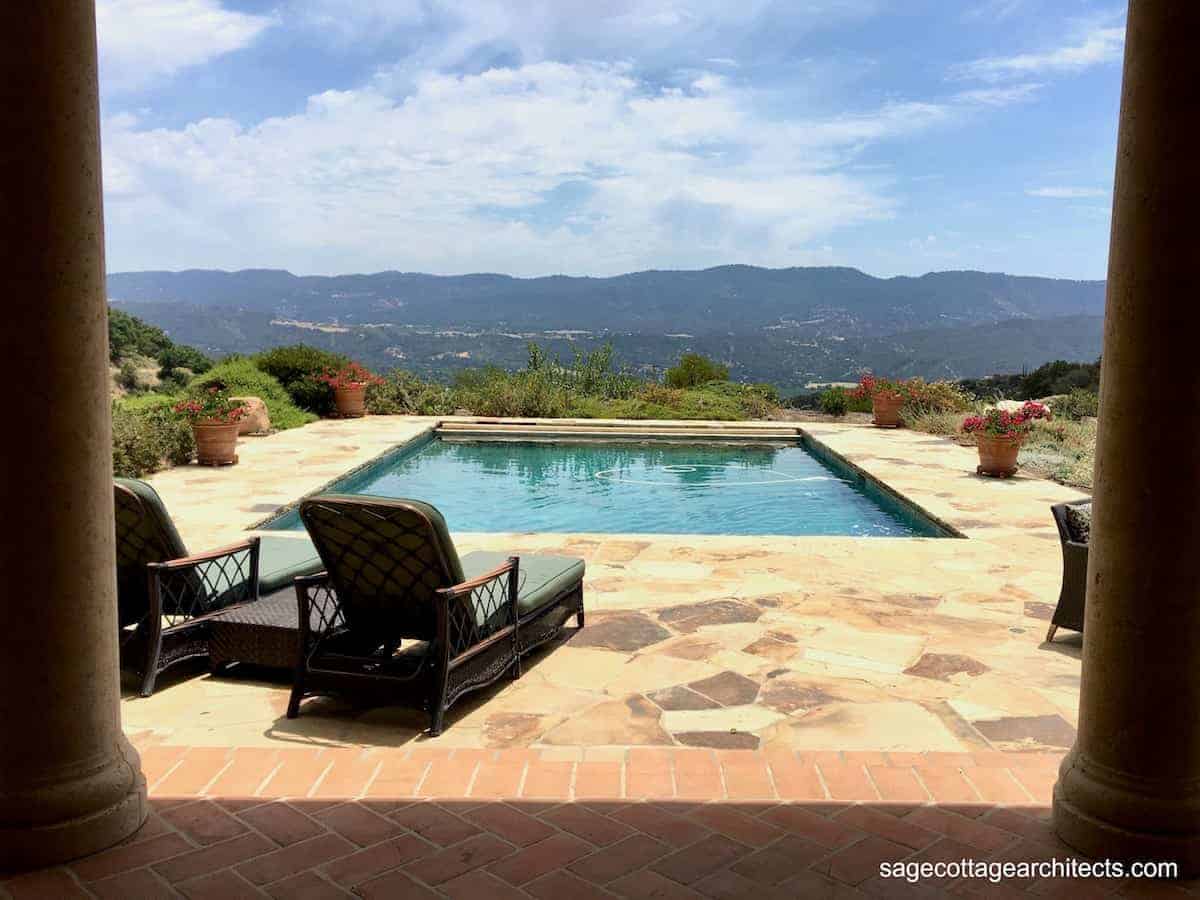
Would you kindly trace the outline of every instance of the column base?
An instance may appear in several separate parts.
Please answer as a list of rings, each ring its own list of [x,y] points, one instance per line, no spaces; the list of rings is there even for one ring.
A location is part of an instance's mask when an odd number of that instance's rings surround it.
[[[15,793],[0,793],[0,871],[16,871],[43,867],[87,855],[114,845],[137,831],[148,816],[147,787],[136,752],[122,736],[118,752],[102,766],[81,776],[68,777]]]
[[[1128,863],[1139,861],[1174,862],[1178,864],[1180,878],[1200,876],[1200,787],[1195,780],[1148,779],[1114,771],[1088,760],[1074,750],[1064,759],[1053,795],[1053,822],[1056,833],[1069,846],[1090,858],[1119,860]]]

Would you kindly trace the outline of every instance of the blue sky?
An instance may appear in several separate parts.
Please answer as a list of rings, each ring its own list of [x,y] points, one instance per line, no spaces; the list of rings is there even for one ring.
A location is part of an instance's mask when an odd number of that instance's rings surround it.
[[[880,276],[965,268],[1084,279],[1105,277],[1124,26],[1121,0],[527,0],[98,0],[109,270],[271,267],[311,275],[384,270],[608,275],[649,268],[700,268],[719,264],[850,265]]]

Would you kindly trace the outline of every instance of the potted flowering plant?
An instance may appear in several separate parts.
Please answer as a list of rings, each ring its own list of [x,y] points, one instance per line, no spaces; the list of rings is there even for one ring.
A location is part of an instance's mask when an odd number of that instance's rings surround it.
[[[981,415],[968,416],[962,423],[962,432],[975,435],[980,461],[976,473],[986,476],[1008,478],[1017,471],[1017,457],[1021,445],[1033,428],[1033,421],[1051,418],[1050,412],[1044,405],[1029,400],[1020,409],[1013,411],[991,407]]]
[[[860,379],[859,385],[851,394],[858,399],[869,398],[872,402],[875,427],[897,428],[902,426],[900,410],[907,396],[907,383],[865,374]]]
[[[244,404],[231,398],[224,386],[212,385],[196,396],[181,401],[173,406],[175,413],[190,423],[197,448],[197,462],[202,465],[229,465],[237,462],[236,447],[239,421],[246,415],[247,409]]]
[[[352,362],[338,369],[330,369],[318,376],[318,380],[327,384],[333,389],[337,414],[341,417],[360,417],[365,415],[365,391],[369,385],[382,383],[382,379],[372,373],[359,363]]]

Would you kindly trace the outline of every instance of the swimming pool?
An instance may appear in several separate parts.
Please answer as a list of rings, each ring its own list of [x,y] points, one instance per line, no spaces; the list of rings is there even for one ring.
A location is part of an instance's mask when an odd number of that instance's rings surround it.
[[[882,489],[812,441],[585,440],[480,439],[436,433],[390,453],[326,488],[331,492],[420,499],[437,506],[454,532],[574,532],[723,535],[828,535],[914,537],[947,537],[950,533],[916,507]],[[303,527],[294,509],[264,526],[269,529],[299,529]]]

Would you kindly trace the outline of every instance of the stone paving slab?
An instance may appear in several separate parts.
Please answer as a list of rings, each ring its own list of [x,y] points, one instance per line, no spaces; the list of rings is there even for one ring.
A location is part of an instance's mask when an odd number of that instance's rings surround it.
[[[362,709],[331,699],[309,700],[299,720],[286,720],[287,673],[165,679],[153,698],[126,697],[122,710],[127,729],[152,732],[162,744],[214,746],[437,746],[485,749],[661,746],[727,749],[984,752],[1023,750],[1061,752],[1074,740],[1081,638],[1064,632],[1052,646],[1042,640],[1060,585],[1062,556],[1048,506],[1079,494],[1049,481],[1022,475],[1004,482],[976,477],[974,451],[930,435],[842,424],[804,423],[806,433],[962,533],[967,539],[568,534],[454,534],[460,549],[559,553],[586,558],[588,627],[531,659],[523,677],[476,694],[450,711],[447,731],[433,742],[421,736],[426,718],[403,708]],[[240,465],[226,469],[177,468],[153,477],[191,547],[228,542],[265,515],[437,423],[431,418],[369,417],[358,420],[332,420],[244,443]]]

